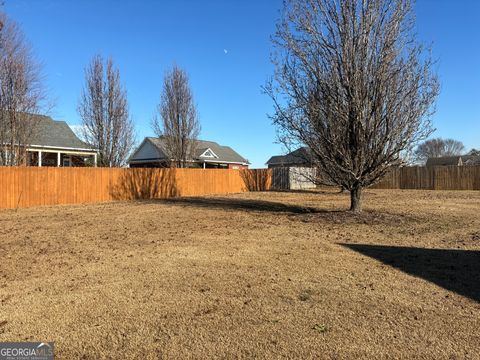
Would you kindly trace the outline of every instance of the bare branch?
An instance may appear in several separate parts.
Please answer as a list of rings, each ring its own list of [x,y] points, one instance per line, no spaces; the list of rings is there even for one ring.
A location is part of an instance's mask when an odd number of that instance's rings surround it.
[[[34,115],[39,112],[46,100],[46,92],[43,84],[40,65],[33,54],[31,46],[26,40],[21,30],[17,24],[3,13],[0,13],[0,165],[5,166],[24,165],[27,161],[27,148],[36,129],[36,123]]]
[[[186,167],[188,160],[192,159],[194,154],[196,141],[200,132],[200,125],[197,110],[189,84],[189,80],[186,71],[174,65],[171,70],[166,73],[164,80],[162,93],[159,105],[157,107],[157,112],[152,122],[152,126],[155,133],[158,137],[164,137],[166,146],[167,155],[175,167]]]
[[[434,157],[455,156],[464,154],[465,148],[462,142],[453,139],[449,139],[435,138],[436,139],[431,139],[419,144],[414,153],[414,158],[417,163],[424,165],[429,157]]]
[[[284,2],[284,11],[273,40],[276,51],[273,57],[275,72],[272,80],[268,82],[265,91],[273,99],[275,112],[272,118],[279,131],[279,139],[284,142],[305,145],[311,150],[313,164],[320,169],[322,176],[317,179],[350,190],[352,197],[352,210],[361,211],[361,189],[376,182],[386,174],[389,168],[402,163],[401,154],[409,151],[417,142],[426,138],[431,132],[430,120],[439,88],[438,80],[432,69],[433,62],[423,46],[416,42],[413,29],[414,17],[410,0],[292,0]]]
[[[119,70],[115,68],[110,57],[106,62],[106,68],[104,68],[104,59],[99,55],[95,55],[85,71],[85,86],[82,92],[77,111],[82,119],[83,139],[99,151],[98,165],[105,167],[117,167],[124,166],[135,142],[135,134],[133,122],[130,116],[126,90],[121,83]]]

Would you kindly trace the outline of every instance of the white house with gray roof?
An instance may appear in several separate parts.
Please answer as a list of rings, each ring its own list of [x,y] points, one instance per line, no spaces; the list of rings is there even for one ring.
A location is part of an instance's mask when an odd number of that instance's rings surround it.
[[[32,166],[55,166],[60,167],[83,166],[96,166],[97,160],[97,150],[92,147],[78,138],[66,122],[53,120],[51,117],[40,115],[33,115],[35,129],[27,147],[27,165]]]
[[[249,162],[229,146],[224,146],[212,141],[197,140],[193,158],[189,160],[191,167],[204,168],[239,169],[248,168]],[[167,155],[164,138],[146,137],[135,151],[128,161],[130,167],[168,167],[172,160]]]

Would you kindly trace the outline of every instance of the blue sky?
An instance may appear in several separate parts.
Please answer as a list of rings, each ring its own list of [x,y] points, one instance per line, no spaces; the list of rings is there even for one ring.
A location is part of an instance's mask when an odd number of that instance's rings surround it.
[[[51,112],[53,118],[62,119],[73,125],[80,123],[76,108],[83,81],[83,69],[95,53],[113,57],[128,91],[131,114],[136,125],[139,140],[151,135],[150,122],[160,95],[162,79],[166,69],[176,62],[188,71],[199,111],[202,127],[201,138],[229,145],[251,161],[253,167],[263,167],[270,156],[282,152],[282,146],[276,144],[276,132],[267,115],[273,110],[270,99],[261,93],[261,87],[274,70],[269,59],[271,48],[270,39],[281,4],[281,0],[177,0],[141,1],[85,0],[81,1],[59,0],[6,0],[4,10],[20,24],[44,67],[44,75],[51,97],[55,99],[55,106]],[[480,148],[480,0],[418,0],[416,8],[418,35],[422,41],[432,43],[434,55],[438,60],[438,70],[442,86],[434,120],[435,136],[450,137],[463,141],[467,148]]]

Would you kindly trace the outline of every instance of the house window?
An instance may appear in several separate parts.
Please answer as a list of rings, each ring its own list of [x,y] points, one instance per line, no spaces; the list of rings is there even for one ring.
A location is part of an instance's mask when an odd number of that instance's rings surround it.
[[[213,153],[209,150],[204,153],[204,157],[210,157],[210,158],[214,157]]]
[[[71,167],[71,159],[69,158],[63,158],[63,165],[61,166],[66,167]]]
[[[207,158],[218,158],[218,156],[209,148],[205,150],[200,156],[200,157]]]

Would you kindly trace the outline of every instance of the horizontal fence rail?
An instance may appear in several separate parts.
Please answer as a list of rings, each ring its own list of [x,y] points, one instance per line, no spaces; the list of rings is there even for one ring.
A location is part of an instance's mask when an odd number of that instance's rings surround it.
[[[405,167],[392,169],[380,182],[371,187],[378,189],[412,189],[435,190],[480,190],[480,166],[440,166],[436,167]]]
[[[137,168],[133,169],[115,168],[73,168],[37,167],[0,167],[0,208],[18,208],[47,205],[91,203],[107,201],[164,198],[183,196],[194,196],[235,193],[247,191],[269,190],[271,185],[271,171],[267,169],[234,170],[212,169],[159,169]]]

